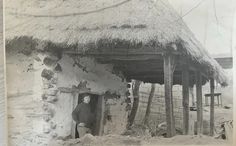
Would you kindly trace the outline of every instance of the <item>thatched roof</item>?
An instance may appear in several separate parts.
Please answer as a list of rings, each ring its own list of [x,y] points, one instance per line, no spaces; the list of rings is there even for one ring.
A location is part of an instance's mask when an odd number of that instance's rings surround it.
[[[50,41],[54,43],[61,43],[69,45],[74,44],[79,44],[83,45],[90,44],[96,44],[102,40],[107,40],[114,43],[118,40],[129,42],[133,44],[138,43],[146,44],[153,42],[161,46],[165,46],[170,43],[181,43],[181,45],[188,55],[194,60],[200,64],[208,66],[209,70],[213,72],[215,77],[218,82],[223,83],[227,82],[222,69],[219,65],[209,54],[197,40],[179,16],[169,4],[166,0],[84,0],[5,0],[6,7],[5,11],[6,17],[6,39],[9,41],[16,37],[27,36],[41,40]]]

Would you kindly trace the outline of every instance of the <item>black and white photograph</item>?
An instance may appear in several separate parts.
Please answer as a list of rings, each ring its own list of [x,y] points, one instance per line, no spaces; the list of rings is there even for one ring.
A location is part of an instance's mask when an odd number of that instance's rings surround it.
[[[236,49],[236,0],[230,0],[5,0],[3,4],[2,20],[3,48],[2,58],[3,63],[0,67],[1,91],[1,120],[4,124],[0,129],[6,133],[1,135],[1,145],[18,146],[147,146],[170,145],[234,145],[234,96],[233,59]]]

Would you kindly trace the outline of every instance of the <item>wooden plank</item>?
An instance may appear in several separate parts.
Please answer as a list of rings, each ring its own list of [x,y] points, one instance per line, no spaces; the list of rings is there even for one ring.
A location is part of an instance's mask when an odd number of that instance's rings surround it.
[[[222,94],[220,93],[214,93],[214,98],[216,96],[220,96]],[[211,97],[212,94],[210,92],[209,94],[205,94],[205,96],[210,97]]]
[[[164,57],[164,75],[165,93],[165,104],[166,114],[167,132],[167,137],[171,137],[175,135],[175,125],[173,109],[173,103],[172,92],[173,74],[172,75],[173,71],[173,56],[172,56],[169,54],[165,54]]]
[[[202,99],[202,76],[199,70],[198,72],[197,70],[196,75],[196,89],[197,105],[197,133],[198,135],[202,134],[203,124],[203,114]]]
[[[105,103],[104,96],[100,96],[98,100],[98,103],[100,107],[100,110],[97,112],[100,112],[100,116],[99,119],[100,117],[98,124],[99,124],[99,128],[98,135],[101,136],[103,135],[104,129],[104,119],[105,121],[104,117],[105,107]]]
[[[96,118],[95,122],[96,121],[94,129],[95,130],[94,133],[96,135],[100,135],[100,137],[103,133],[103,129],[104,127],[103,123],[104,117],[104,113],[105,107],[102,106],[105,106],[103,102],[104,102],[104,96],[99,96],[98,99],[96,107]]]
[[[73,95],[72,93],[73,98],[72,102],[73,100],[72,107],[72,111],[75,109],[78,104],[78,98],[79,94],[78,93],[74,93]],[[73,119],[72,121],[71,130],[71,134],[72,138],[76,138],[76,129],[77,131],[76,127],[76,123]]]
[[[189,73],[188,66],[186,65],[183,66],[182,77],[182,92],[183,98],[182,102],[183,108],[183,134],[186,135],[188,134],[189,128]]]
[[[211,96],[210,111],[210,135],[213,136],[214,134],[214,87],[215,89],[214,84],[214,79],[210,79],[210,88]]]

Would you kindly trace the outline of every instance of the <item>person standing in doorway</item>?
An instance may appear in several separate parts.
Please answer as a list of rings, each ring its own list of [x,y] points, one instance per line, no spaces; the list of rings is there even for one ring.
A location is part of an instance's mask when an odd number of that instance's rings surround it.
[[[77,126],[77,130],[79,134],[79,136],[80,138],[84,136],[85,134],[90,133],[91,133],[91,126],[93,122],[93,115],[91,111],[91,108],[89,102],[90,104],[90,97],[91,96],[88,95],[84,96],[83,101],[83,102],[79,104],[78,104],[72,113],[73,120],[76,122]]]

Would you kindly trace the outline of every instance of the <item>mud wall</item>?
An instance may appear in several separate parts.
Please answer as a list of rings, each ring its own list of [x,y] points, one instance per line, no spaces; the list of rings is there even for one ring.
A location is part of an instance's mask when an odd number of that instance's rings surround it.
[[[127,115],[125,111],[124,99],[124,95],[126,91],[126,82],[119,77],[111,73],[112,66],[99,64],[91,58],[80,58],[80,64],[87,69],[86,70],[74,65],[74,61],[70,56],[64,55],[61,59],[56,61],[56,65],[59,64],[61,68],[56,70],[54,65],[49,66],[44,64],[44,60],[47,54],[40,54],[27,56],[19,53],[11,52],[7,54],[7,76],[8,80],[7,84],[8,92],[8,101],[9,138],[10,145],[42,145],[47,144],[49,140],[53,138],[62,139],[71,138],[71,131],[72,119],[71,115],[74,104],[75,94],[71,93],[66,93],[59,90],[61,87],[70,89],[74,86],[76,86],[82,81],[87,81],[86,88],[90,88],[94,92],[102,94],[107,91],[121,95],[119,99],[109,99],[110,108],[110,112],[112,116],[112,121],[106,122],[105,129],[106,129],[105,134],[114,133],[121,133],[126,124],[126,120],[121,121],[120,118],[124,119]],[[52,75],[48,78],[42,77],[43,72],[46,72]]]
[[[33,144],[38,145],[43,145],[44,141],[45,143],[48,136],[43,134],[43,115],[41,95],[42,89],[41,91],[42,85],[42,80],[40,76],[42,68],[42,64],[39,62],[34,60],[33,56],[26,56],[21,54],[11,53],[6,53],[6,64],[7,86],[8,108],[8,129],[9,145],[29,145]]]
[[[78,85],[82,80],[87,82],[86,88],[91,89],[91,91],[99,94],[103,94],[107,91],[120,95],[120,99],[109,99],[107,104],[109,104],[110,108],[111,121],[107,121],[105,127],[105,134],[113,133],[114,134],[120,134],[124,130],[126,122],[126,118],[125,105],[121,103],[125,101],[124,95],[126,91],[126,85],[127,83],[120,78],[113,74],[111,74],[111,66],[107,65],[103,65],[96,63],[97,62],[90,58],[81,58],[80,61],[81,66],[86,67],[82,69],[73,65],[74,63],[72,58],[66,55],[57,63],[61,64],[62,72],[57,74],[58,79],[57,82],[57,88],[66,87],[71,87],[74,85]],[[55,106],[57,107],[55,116],[54,120],[58,122],[58,128],[55,129],[57,134],[61,133],[60,136],[66,137],[71,134],[71,124],[72,120],[71,115],[73,108],[73,104],[74,100],[73,97],[74,95],[70,93],[58,93],[58,101]]]

